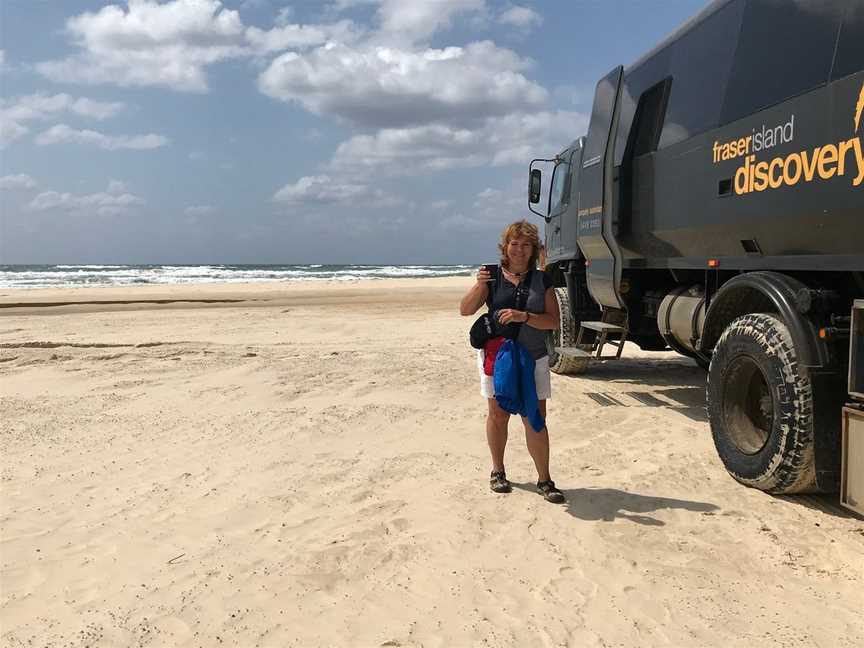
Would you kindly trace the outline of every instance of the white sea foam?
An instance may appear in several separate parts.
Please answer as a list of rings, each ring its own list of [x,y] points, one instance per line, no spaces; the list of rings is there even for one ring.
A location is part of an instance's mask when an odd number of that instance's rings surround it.
[[[333,265],[319,264],[297,265],[155,265],[64,264],[49,266],[0,266],[0,288],[76,287],[89,286],[117,286],[155,284],[229,283],[311,281],[353,281],[362,279],[409,278],[454,276],[467,276],[475,269],[473,265]]]

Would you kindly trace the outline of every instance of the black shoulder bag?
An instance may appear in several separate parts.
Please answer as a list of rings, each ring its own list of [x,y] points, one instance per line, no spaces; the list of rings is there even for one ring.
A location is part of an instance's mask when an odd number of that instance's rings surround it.
[[[470,330],[469,337],[471,346],[476,349],[482,349],[490,338],[502,336],[511,339],[517,339],[522,323],[513,323],[505,325],[498,323],[495,312],[488,311],[476,319]],[[516,310],[524,310],[530,293],[529,272],[516,288]],[[490,304],[492,299],[490,294]]]

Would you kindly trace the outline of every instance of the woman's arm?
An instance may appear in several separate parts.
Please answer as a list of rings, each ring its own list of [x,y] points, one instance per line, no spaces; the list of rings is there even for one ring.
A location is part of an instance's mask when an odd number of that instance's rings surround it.
[[[460,303],[460,314],[464,316],[468,316],[472,315],[485,303],[489,293],[488,282],[491,277],[490,273],[482,266],[476,276],[476,282],[469,291],[465,294]]]
[[[538,330],[555,330],[559,328],[559,312],[558,303],[552,287],[545,291],[544,298],[545,313],[540,314],[512,309],[502,309],[499,313],[499,321],[503,324],[507,324],[511,322],[524,323]]]

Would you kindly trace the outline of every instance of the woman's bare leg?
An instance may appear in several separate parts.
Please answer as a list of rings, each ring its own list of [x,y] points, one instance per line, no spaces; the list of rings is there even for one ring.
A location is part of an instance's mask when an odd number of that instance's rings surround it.
[[[487,440],[492,458],[492,470],[496,472],[504,470],[504,457],[505,449],[508,437],[508,425],[510,414],[500,408],[495,398],[488,399],[488,410],[486,422],[486,428]]]
[[[538,476],[538,481],[545,481],[551,479],[549,471],[550,449],[548,430],[547,428],[540,432],[533,431],[526,417],[522,417],[523,424],[525,429],[526,443],[529,453],[534,461]],[[539,401],[539,406],[540,412],[544,419],[546,418],[546,400],[544,399]]]

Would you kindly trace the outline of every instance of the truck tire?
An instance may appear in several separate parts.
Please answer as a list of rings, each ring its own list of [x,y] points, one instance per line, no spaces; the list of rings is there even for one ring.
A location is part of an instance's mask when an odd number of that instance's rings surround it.
[[[578,335],[579,323],[572,317],[568,291],[566,287],[554,288],[559,308],[559,329],[547,332],[547,346],[550,370],[555,373],[565,375],[574,375],[584,372],[590,362],[590,358],[576,358],[564,356],[554,351],[556,347],[574,346]]]
[[[718,453],[729,474],[742,484],[775,494],[812,492],[817,491],[814,442],[813,393],[808,369],[799,364],[790,332],[782,320],[772,314],[756,313],[736,318],[724,331],[714,349],[708,374],[707,405],[712,435]]]

